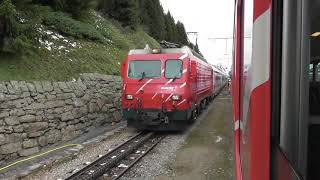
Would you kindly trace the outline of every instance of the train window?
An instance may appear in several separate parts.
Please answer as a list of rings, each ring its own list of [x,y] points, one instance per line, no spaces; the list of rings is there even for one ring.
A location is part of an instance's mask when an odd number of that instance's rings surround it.
[[[182,61],[180,60],[168,60],[166,61],[165,72],[165,77],[169,79],[177,78],[181,78],[182,74]]]
[[[142,61],[136,60],[130,62],[128,72],[128,77],[131,78],[160,78],[161,74],[161,61],[159,60],[144,60]]]
[[[249,110],[250,93],[249,88],[247,81],[252,62],[253,44],[253,38],[252,40],[253,30],[253,0],[244,0],[243,9],[243,24],[242,45],[242,56],[243,60],[241,63],[242,68],[242,72],[241,85],[242,89],[240,90],[241,94],[241,99],[240,99],[242,106],[242,111],[241,118],[243,122],[247,122]],[[243,136],[245,142],[249,139],[245,139],[248,136]]]
[[[313,64],[310,64],[309,67],[309,81],[312,82],[313,80]]]
[[[315,73],[316,81],[319,82],[320,82],[320,64],[319,62],[316,66]]]

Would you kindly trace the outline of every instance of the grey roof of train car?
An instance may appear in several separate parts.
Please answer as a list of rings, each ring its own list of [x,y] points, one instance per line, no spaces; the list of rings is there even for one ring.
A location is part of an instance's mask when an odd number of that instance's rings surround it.
[[[167,54],[182,53],[186,53],[190,55],[188,56],[192,55],[196,57],[205,62],[207,62],[205,58],[193,50],[191,49],[187,46],[184,46],[180,48],[160,48],[160,54]],[[129,55],[139,55],[148,54],[152,54],[152,49],[150,48],[146,48],[144,49],[134,49],[129,51]]]

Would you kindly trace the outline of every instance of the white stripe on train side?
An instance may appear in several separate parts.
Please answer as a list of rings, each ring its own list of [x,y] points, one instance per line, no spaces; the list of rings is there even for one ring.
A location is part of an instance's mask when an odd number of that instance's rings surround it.
[[[253,28],[252,51],[252,60],[250,65],[247,70],[248,71],[247,80],[245,83],[244,97],[243,101],[243,115],[242,119],[243,125],[243,129],[245,132],[245,128],[248,118],[248,113],[250,102],[250,98],[253,90],[259,86],[263,84],[269,80],[270,72],[270,41],[271,19],[270,7],[265,12],[254,21]]]
[[[142,86],[137,90],[136,94],[140,93],[138,92],[140,91],[148,84],[154,79],[151,79],[149,80]]]

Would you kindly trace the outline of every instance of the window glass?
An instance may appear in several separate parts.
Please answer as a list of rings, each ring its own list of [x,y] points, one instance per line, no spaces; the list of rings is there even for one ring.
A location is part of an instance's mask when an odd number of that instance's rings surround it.
[[[318,65],[317,63],[316,69],[316,73],[315,71],[316,75],[316,81],[319,82],[320,82],[320,63]]]
[[[182,74],[182,61],[180,60],[167,60],[166,62],[165,77],[169,79],[177,78],[181,78]]]
[[[241,117],[244,124],[246,124],[247,123],[250,106],[250,94],[251,92],[249,91],[250,87],[249,87],[247,82],[246,81],[252,77],[248,78],[252,62],[252,49],[253,21],[253,0],[244,0],[243,3],[243,26],[242,43],[243,47],[242,52],[242,60],[241,64],[242,68],[241,89],[241,95],[242,113],[242,117]],[[249,140],[247,138],[248,136],[243,134],[244,140],[245,141]],[[243,131],[247,133],[249,131]],[[246,125],[243,126],[247,127]]]
[[[312,82],[313,80],[313,64],[310,64],[309,67],[309,81]]]
[[[159,78],[161,75],[161,61],[159,60],[147,60],[141,61],[137,60],[135,61],[131,61],[129,65],[128,73],[128,77],[131,78]]]

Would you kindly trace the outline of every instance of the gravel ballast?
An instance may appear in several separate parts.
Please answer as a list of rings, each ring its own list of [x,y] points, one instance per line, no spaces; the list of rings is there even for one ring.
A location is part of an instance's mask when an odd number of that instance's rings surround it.
[[[213,103],[208,106],[207,110],[204,110],[200,116],[194,124],[189,128],[183,132],[177,133],[168,133],[168,136],[164,139],[148,154],[139,162],[127,173],[119,180],[150,180],[155,178],[161,175],[172,175],[173,172],[168,165],[171,161],[175,159],[176,153],[185,143],[185,141],[191,131],[199,125],[204,118],[214,107]]]
[[[111,134],[105,135],[105,139],[103,139],[99,142],[95,143],[83,149],[78,156],[74,159],[63,163],[53,167],[49,167],[23,179],[30,180],[53,180],[64,179],[72,175],[76,171],[81,169],[90,163],[93,162],[103,155],[104,155],[113,148],[125,141],[137,133],[133,130],[129,129],[124,129],[119,132],[115,132],[112,136]]]

